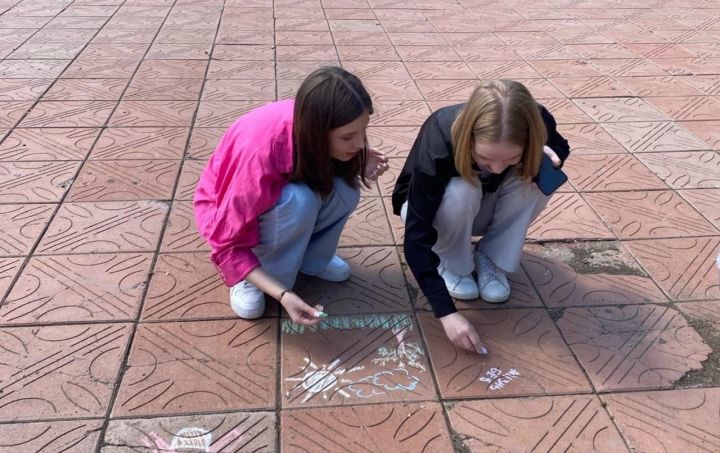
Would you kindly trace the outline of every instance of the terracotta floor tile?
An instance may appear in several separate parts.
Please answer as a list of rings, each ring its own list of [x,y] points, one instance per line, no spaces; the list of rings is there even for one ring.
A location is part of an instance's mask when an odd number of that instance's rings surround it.
[[[91,58],[84,58],[82,59],[77,59],[70,64],[66,70],[62,73],[61,78],[66,78],[113,79],[122,78],[129,79],[135,71],[139,62],[137,59],[125,60],[112,59],[98,60]]]
[[[77,322],[133,320],[137,317],[142,295],[148,279],[152,257],[148,254],[92,254],[88,255],[67,255],[36,257],[31,258],[0,309],[0,323],[7,324],[22,323]]]
[[[602,72],[595,68],[592,64],[585,60],[533,60],[530,63],[541,76],[550,78],[567,77],[579,77],[583,78],[603,76]]]
[[[394,451],[452,451],[452,443],[442,415],[442,409],[438,403],[410,403],[408,404],[386,404],[362,407],[330,408],[287,410],[282,412],[282,425],[281,446],[286,451],[304,450],[309,451],[320,450],[324,451],[359,450],[371,452]],[[341,439],[334,433],[343,433]]]
[[[566,46],[581,57],[587,59],[593,59],[622,58],[631,59],[636,58],[639,56],[623,45],[616,43],[598,43],[594,44],[571,44]]]
[[[701,121],[710,120],[720,120],[720,102],[714,98],[709,96],[669,96],[667,97],[658,97],[649,99],[649,102],[659,110],[665,113],[675,120]]]
[[[460,102],[467,101],[478,83],[477,79],[457,80],[444,80],[433,79],[429,80],[416,80],[415,82],[426,99],[431,100],[448,100]]]
[[[119,103],[109,122],[110,127],[172,127],[189,126],[191,122],[197,106],[197,102],[193,101],[130,101],[124,100]]]
[[[157,29],[137,29],[107,28],[103,28],[98,32],[92,42],[95,43],[126,43],[130,44],[137,43],[146,43],[148,44],[152,42],[157,32]],[[66,31],[71,29],[66,29]]]
[[[391,197],[395,184],[406,161],[405,159],[390,158],[388,163],[390,168],[381,176],[379,178],[377,182],[380,190],[380,194],[384,197]]]
[[[633,305],[623,307],[567,308],[557,323],[569,345],[580,361],[598,391],[662,389],[669,388],[688,371],[701,368],[701,364],[712,350],[676,310],[666,306],[654,305],[643,306]]]
[[[207,75],[208,80],[240,79],[247,80],[271,80],[275,78],[275,63],[272,61],[225,61],[211,60]]]
[[[161,254],[158,258],[149,287],[141,318],[143,320],[165,321],[216,318],[237,318],[230,307],[229,289],[223,282],[216,268],[212,263],[207,252],[201,253],[185,253]],[[265,317],[277,317],[279,304],[267,296],[266,303]]]
[[[33,101],[39,98],[47,88],[54,81],[51,79],[0,79],[0,101]]]
[[[115,107],[115,101],[42,101],[36,104],[20,123],[20,127],[98,127],[103,126]]]
[[[65,68],[70,63],[66,60],[5,60],[0,63],[0,78],[7,79],[19,79],[56,78]]]
[[[588,123],[594,121],[589,116],[569,99],[536,99],[549,110],[556,120],[557,124],[567,124]]]
[[[0,300],[3,300],[6,292],[10,287],[12,285],[17,273],[24,261],[24,258],[12,258],[4,257],[0,259]]]
[[[527,63],[517,60],[512,61],[494,61],[472,62],[468,63],[471,68],[480,79],[506,79],[529,78],[543,78],[540,74]]]
[[[720,244],[720,237],[631,241],[625,243],[636,257],[640,263],[666,292],[673,300],[687,300],[716,299],[720,297],[715,260]]]
[[[348,61],[343,63],[343,67],[354,74],[362,80],[374,78],[374,79],[395,80],[401,80],[413,79],[405,66],[402,62],[382,61]],[[280,62],[277,67],[280,68]]]
[[[430,314],[419,314],[442,398],[490,398],[510,396],[536,396],[552,394],[590,392],[590,385],[546,312],[541,309],[514,309],[486,311],[466,311],[462,313],[474,326],[490,352],[486,357],[456,349],[448,340],[440,323]]]
[[[720,121],[684,121],[677,124],[689,131],[695,136],[702,140],[709,148],[718,151],[720,150]]]
[[[404,241],[405,228],[399,216],[394,215],[392,208],[391,199],[388,197],[382,197],[382,200],[385,207],[386,214],[389,220],[391,231],[396,245],[403,245]],[[400,248],[399,252],[402,260],[402,251]]]
[[[376,111],[371,117],[371,126],[420,126],[431,112],[424,101],[380,101],[372,103]]]
[[[614,234],[604,225],[602,221],[587,203],[577,193],[556,193],[551,199],[547,206],[528,229],[528,238],[537,240],[598,239],[615,239]]]
[[[362,197],[355,211],[351,214],[340,238],[339,246],[365,246],[394,245],[394,240],[389,228],[388,221],[382,201],[379,197]]]
[[[108,128],[103,130],[89,157],[92,160],[139,159],[180,159],[183,155],[189,129],[185,128],[165,127],[167,128]]]
[[[9,452],[15,447],[19,445],[31,451],[38,451],[44,448],[50,451],[71,451],[75,449],[79,451],[94,451],[99,440],[103,419],[96,420],[60,421],[53,422],[15,423],[0,425],[0,436],[11,445],[0,445],[4,449]]]
[[[515,79],[519,82],[523,83],[526,87],[536,99],[545,99],[549,98],[556,99],[561,99],[565,97],[560,90],[559,90],[546,79],[540,78],[536,78],[534,79]]]
[[[331,20],[340,19],[360,19],[369,20],[376,19],[376,16],[372,9],[364,7],[358,8],[347,8],[341,7],[339,8],[324,8],[326,17]]]
[[[718,407],[720,399],[720,389],[689,389],[658,392],[632,393],[602,396],[607,404],[607,408],[631,448],[635,451],[713,451],[720,448],[720,443],[717,439],[720,434],[718,419]]]
[[[227,22],[223,22],[219,28],[215,43],[220,44],[262,45],[273,44],[274,40],[274,31],[272,28],[265,30],[244,30],[242,26],[236,28],[231,25],[226,26]],[[210,40],[212,40],[215,30],[203,30],[210,33]],[[180,31],[173,28],[173,32]]]
[[[105,416],[130,332],[130,324],[84,324],[37,327],[8,327],[3,329],[3,349],[0,353],[0,374],[3,384],[2,407],[0,411],[0,420],[13,421],[56,418]]]
[[[271,451],[275,448],[276,428],[276,415],[271,412],[230,412],[230,413],[173,417],[111,420],[105,434],[104,442],[108,451],[115,447],[119,449],[142,445],[146,448],[162,451],[166,451],[201,448],[205,450],[216,449],[220,451]]]
[[[204,60],[145,60],[140,65],[134,78],[144,78],[157,79],[174,78],[178,79],[187,78],[203,78],[207,68],[208,62]]]
[[[226,128],[240,116],[255,108],[268,103],[265,101],[201,101],[198,108],[194,126],[197,127],[213,127]]]
[[[571,78],[557,77],[559,78],[551,78],[550,81],[568,96],[572,98],[595,97],[610,97],[631,96],[632,94],[628,89],[613,79],[608,77],[593,77]]]
[[[138,252],[155,250],[162,223],[165,218],[167,207],[165,203],[153,201],[138,201],[134,202],[64,203],[54,218],[37,249],[38,254],[122,252]]]
[[[275,19],[275,26],[276,30],[312,31],[325,31],[330,30],[327,19],[321,18],[285,18],[279,17]]]
[[[226,130],[225,128],[193,128],[191,134],[190,141],[187,150],[187,159],[207,160],[214,151]]]
[[[455,48],[455,50],[465,61],[470,62],[497,61],[512,61],[521,60],[522,58],[514,51],[512,46],[494,45],[496,46],[463,46]]]
[[[175,199],[180,200],[192,200],[198,182],[201,174],[207,164],[203,161],[187,160],[183,162],[183,168],[178,182],[178,186],[175,195]]]
[[[375,20],[327,20],[331,31],[381,31],[382,27],[379,21]]]
[[[631,152],[688,151],[709,149],[708,145],[694,136],[682,127],[682,123],[668,122],[633,122],[629,123],[604,123],[602,127],[627,148]]]
[[[651,59],[652,63],[669,74],[680,76],[693,75],[717,75],[720,71],[720,58],[697,58],[659,59]]]
[[[638,158],[671,187],[676,189],[707,188],[720,188],[720,154],[713,151],[703,152],[657,153],[639,154]]]
[[[337,46],[336,49],[341,61],[400,61],[399,51],[393,46],[389,45],[375,45]],[[302,50],[304,49],[293,50],[293,47],[288,47],[284,49],[287,53],[284,59],[313,60],[327,59],[335,57],[335,52],[333,46],[328,46],[333,52],[309,52],[313,49]],[[422,61],[422,54],[413,46],[406,46],[410,50],[414,49],[418,58],[408,58],[406,59],[417,61]],[[427,59],[432,62],[432,50],[427,50]],[[289,58],[291,54],[294,58]]]
[[[593,154],[604,154],[627,153],[624,147],[622,146],[598,124],[590,123],[584,124],[563,124],[558,126],[558,131],[567,139],[571,146],[571,159],[578,155]]]
[[[187,59],[204,60],[209,59],[212,45],[209,43],[183,43],[179,44],[171,43],[154,43],[150,48],[145,56],[146,60],[160,59],[164,60],[171,59]]]
[[[433,46],[458,45],[458,43],[450,43],[439,33],[430,32],[420,33],[411,33],[398,32],[394,33],[388,33],[386,38],[395,46]],[[471,40],[470,39],[464,44],[471,44]],[[495,38],[500,45],[503,41],[500,41]],[[457,37],[458,41],[463,38]],[[335,35],[343,32],[336,32]],[[381,44],[380,41],[374,44]],[[352,45],[352,42],[351,42],[346,43]]]
[[[697,95],[701,93],[707,95],[712,95],[716,96],[720,95],[720,75],[695,75],[691,77],[683,77],[682,80],[687,84],[697,89],[691,93],[671,93],[674,95]]]
[[[610,229],[622,239],[637,239],[663,237],[686,237],[718,234],[720,232],[707,221],[692,207],[673,191],[635,191],[629,192],[586,193],[586,198],[595,211],[599,213]]]
[[[629,98],[597,98],[577,99],[573,101],[597,122],[658,121],[668,121],[670,118],[658,111],[645,101],[639,98],[627,97]]]
[[[202,79],[158,79],[136,78],[130,84],[123,97],[125,100],[148,101],[162,100],[189,101],[196,101],[199,97],[202,84]]]
[[[553,308],[592,305],[635,304],[653,302],[658,303],[667,301],[664,295],[629,253],[616,242],[594,242],[590,243],[547,243],[543,245],[527,245],[522,264],[534,286],[547,306]]]
[[[419,130],[419,126],[409,126],[407,127],[372,127],[368,128],[368,135],[370,146],[375,147],[385,154],[386,157],[393,158],[405,158],[407,157]]]
[[[578,59],[582,58],[579,54],[575,52],[568,46],[560,44],[547,44],[543,45],[526,45],[519,47],[515,47],[514,51],[528,61],[537,60],[559,60]]]
[[[544,32],[512,32],[500,31],[495,34],[509,46],[515,46],[539,44],[557,44],[558,41],[549,34]]]
[[[720,228],[720,189],[699,189],[695,190],[682,190],[677,192],[694,207],[700,213],[717,227]]]
[[[275,395],[277,319],[246,321],[237,319],[225,321],[194,321],[183,323],[164,323],[142,324],[138,327],[113,411],[113,416],[173,414],[254,408],[275,408]]]
[[[676,304],[676,307],[688,318],[693,321],[703,321],[707,323],[713,323],[716,327],[718,322],[720,322],[720,301],[710,301],[708,302],[689,302]]]
[[[172,195],[172,191],[178,172],[181,160],[121,160],[103,161],[93,160],[84,164],[73,184],[68,197],[68,201],[119,201],[142,200],[169,200]]]
[[[275,62],[277,77],[277,79],[289,79],[301,81],[319,67],[326,66],[339,66],[340,64],[336,56],[332,59],[313,61],[304,61],[280,60]],[[274,76],[270,78],[276,78]]]
[[[16,203],[31,202],[38,203],[59,202],[66,190],[70,185],[80,165],[79,162],[9,162],[0,164],[0,203]]]
[[[629,89],[634,95],[644,97],[669,96],[692,96],[701,94],[698,90],[692,87],[690,82],[685,77],[663,76],[636,76],[632,77],[614,77],[617,81]]]
[[[75,128],[71,129],[61,128],[39,128],[35,129],[16,129],[11,132],[0,145],[0,160],[7,161],[36,160],[40,161],[55,160],[81,160],[87,155],[100,129],[88,128]]]
[[[563,168],[573,186],[579,191],[583,192],[598,191],[631,190],[667,189],[667,185],[643,164],[637,157],[627,154],[614,154],[610,155],[574,155],[567,160]],[[655,154],[643,154],[642,156]]]
[[[87,45],[78,58],[85,60],[90,60],[94,59],[101,60],[112,59],[133,60],[138,61],[143,58],[148,49],[148,44],[112,43],[113,44],[97,43],[91,43]]]
[[[463,446],[469,451],[486,451],[491,444],[495,448],[504,451],[525,451],[531,446],[538,451],[587,451],[616,453],[628,451],[619,433],[597,397],[590,395],[543,397],[518,399],[503,399],[491,401],[462,401],[450,407],[448,413],[453,430],[461,440]]]
[[[44,229],[47,222],[57,206],[50,204],[37,204],[33,205],[23,204],[5,204],[0,206],[0,255],[27,255]]]
[[[209,251],[209,245],[198,235],[195,219],[192,201],[175,201],[171,210],[166,227],[161,247],[161,252],[192,251]]]
[[[371,79],[364,82],[364,85],[374,101],[397,100],[424,100],[423,96],[413,80],[399,80],[391,81]]]
[[[60,79],[55,82],[42,99],[50,101],[114,101],[119,99],[128,83],[127,79]]]
[[[153,43],[184,44],[192,43],[197,44],[211,44],[215,35],[215,30],[190,30],[168,29],[162,29],[157,35]],[[245,44],[251,44],[249,41]]]
[[[327,313],[332,316],[338,315],[384,313],[410,310],[409,298],[402,269],[395,249],[387,247],[365,247],[361,248],[339,248],[337,254],[349,262],[352,273],[350,279],[341,283],[332,283],[300,274],[295,285],[296,292],[310,305],[320,304],[324,306]]]
[[[305,61],[329,60],[337,58],[338,54],[343,55],[339,48],[337,49],[331,45],[319,45],[315,46],[276,46],[274,50],[276,60]],[[270,53],[268,56],[271,61],[273,58],[273,49],[270,45]],[[251,59],[256,60],[263,59],[253,55],[253,58],[237,58],[240,59]]]
[[[281,384],[283,408],[310,406],[334,406],[354,404],[381,403],[395,401],[434,400],[436,396],[422,340],[410,315],[359,316],[329,317],[318,326],[308,329],[284,321],[282,325]]]
[[[19,102],[10,101],[6,102],[0,102],[0,127],[5,128],[11,128],[14,126],[30,111],[33,104],[32,102]]]
[[[477,76],[470,68],[467,63],[461,62],[413,62],[409,61],[404,63],[407,69],[416,81],[423,80],[441,80],[445,79],[450,80],[476,80]]]
[[[276,97],[274,80],[208,80],[204,86],[202,96],[203,100],[225,101],[230,100],[253,100],[274,101]]]

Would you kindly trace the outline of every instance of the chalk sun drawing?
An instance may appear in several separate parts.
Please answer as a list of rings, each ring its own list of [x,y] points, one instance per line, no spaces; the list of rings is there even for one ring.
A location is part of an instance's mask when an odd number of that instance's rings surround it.
[[[342,368],[336,368],[340,362],[339,358],[329,364],[319,367],[313,362],[308,357],[303,358],[307,366],[300,366],[301,369],[308,367],[310,368],[303,377],[296,377],[286,378],[286,381],[300,381],[303,389],[307,391],[305,396],[301,402],[305,403],[316,394],[321,393],[324,399],[328,400],[328,393],[336,387],[339,383],[348,383],[353,381],[341,379],[345,374],[363,370],[365,366],[357,366],[350,369]],[[344,398],[349,398],[351,395],[341,389],[336,392]]]

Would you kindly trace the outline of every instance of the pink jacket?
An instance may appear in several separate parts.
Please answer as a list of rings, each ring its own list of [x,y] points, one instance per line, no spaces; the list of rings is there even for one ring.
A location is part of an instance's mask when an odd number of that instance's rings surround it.
[[[294,99],[267,104],[251,111],[237,119],[227,130],[210,159],[199,180],[194,197],[195,218],[199,233],[210,244],[212,261],[219,270],[226,284],[232,286],[245,278],[247,274],[261,264],[251,249],[259,244],[259,217],[275,205],[293,170],[292,143],[292,128]]]

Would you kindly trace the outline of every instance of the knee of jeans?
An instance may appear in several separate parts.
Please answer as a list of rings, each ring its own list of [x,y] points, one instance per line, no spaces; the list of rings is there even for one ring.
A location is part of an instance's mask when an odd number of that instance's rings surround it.
[[[280,209],[288,216],[299,220],[305,218],[312,219],[314,224],[315,216],[311,215],[318,213],[320,206],[320,196],[316,193],[305,184],[292,183],[287,185],[283,189],[282,194],[277,206]]]
[[[355,209],[359,203],[360,197],[360,192],[359,188],[353,187],[347,184],[344,179],[335,176],[334,181],[334,189],[351,211]]]

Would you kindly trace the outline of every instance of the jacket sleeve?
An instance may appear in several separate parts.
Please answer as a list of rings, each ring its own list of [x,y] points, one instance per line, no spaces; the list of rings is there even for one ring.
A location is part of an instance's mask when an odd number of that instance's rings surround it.
[[[561,168],[570,153],[570,148],[568,142],[557,130],[557,123],[553,116],[542,104],[540,107],[541,115],[546,127],[548,136],[546,146],[550,147],[557,155],[561,161]]]
[[[436,317],[442,317],[456,311],[453,301],[437,269],[440,262],[439,257],[431,250],[437,240],[437,231],[432,225],[451,175],[452,155],[449,155],[448,144],[445,140],[435,117],[431,116],[422,127],[411,151],[417,153],[408,191],[408,204],[404,243],[404,253],[410,269],[431,306]]]

